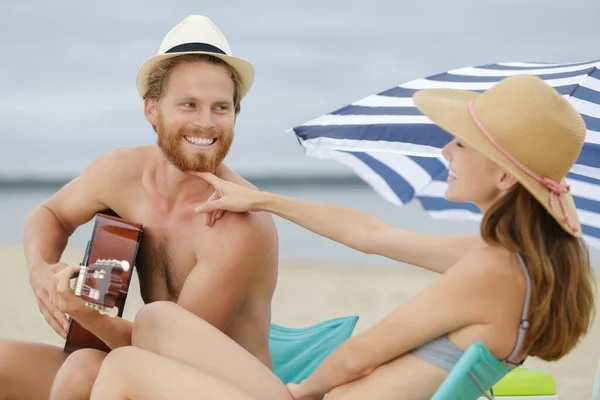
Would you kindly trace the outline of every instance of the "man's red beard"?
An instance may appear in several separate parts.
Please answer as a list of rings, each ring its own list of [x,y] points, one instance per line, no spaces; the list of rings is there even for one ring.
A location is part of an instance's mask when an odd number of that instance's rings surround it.
[[[229,132],[225,132],[212,129],[207,130],[199,128],[192,129],[186,128],[182,128],[177,131],[168,129],[164,124],[162,118],[159,118],[157,129],[158,138],[157,143],[166,157],[175,167],[184,172],[214,172],[227,155],[231,146],[234,136],[233,131]],[[211,145],[209,150],[204,153],[197,153],[193,155],[187,155],[182,146],[186,146],[184,135],[196,136],[194,135],[205,135],[209,137],[217,139],[215,143]]]

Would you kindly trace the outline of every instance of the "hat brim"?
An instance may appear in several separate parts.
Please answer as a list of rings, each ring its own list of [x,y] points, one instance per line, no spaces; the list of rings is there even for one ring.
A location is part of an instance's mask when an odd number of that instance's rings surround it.
[[[169,53],[154,56],[147,59],[140,67],[137,73],[136,82],[138,93],[143,99],[148,90],[148,77],[150,73],[158,63],[167,59],[188,54],[207,54],[219,58],[228,64],[237,71],[240,77],[240,100],[244,98],[248,93],[254,82],[255,74],[255,70],[252,64],[247,60],[237,57],[210,52],[196,51],[185,52]]]
[[[554,207],[550,205],[550,192],[548,188],[521,170],[502,154],[487,138],[479,129],[471,117],[468,107],[469,103],[481,95],[475,92],[455,89],[427,89],[414,93],[413,100],[418,109],[440,127],[452,135],[463,140],[510,173],[538,200],[560,225],[564,230],[573,236],[581,237],[581,228],[574,201],[570,192],[563,194],[563,204],[571,226],[563,221],[562,209],[556,196],[552,196]],[[561,184],[566,185],[564,177]]]

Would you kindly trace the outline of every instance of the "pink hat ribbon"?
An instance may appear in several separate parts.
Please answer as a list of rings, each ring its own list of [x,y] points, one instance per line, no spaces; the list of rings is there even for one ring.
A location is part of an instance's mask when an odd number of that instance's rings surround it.
[[[561,222],[566,223],[569,228],[574,232],[578,232],[578,228],[572,224],[566,212],[566,209],[564,205],[563,194],[570,192],[570,186],[561,184],[547,177],[541,177],[522,164],[512,156],[497,143],[486,129],[478,118],[473,107],[473,101],[468,104],[469,113],[472,119],[479,129],[496,148],[500,152],[516,166],[531,177],[544,185],[550,190],[548,199],[551,210],[556,213],[552,194],[554,194],[558,197],[559,203],[563,216],[559,218]]]

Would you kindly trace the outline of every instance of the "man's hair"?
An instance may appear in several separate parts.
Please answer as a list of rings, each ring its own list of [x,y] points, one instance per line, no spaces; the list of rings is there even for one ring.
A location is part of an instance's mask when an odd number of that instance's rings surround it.
[[[224,67],[230,72],[234,87],[233,102],[236,115],[240,112],[241,90],[241,80],[237,71],[227,63],[218,57],[206,54],[186,54],[177,57],[169,58],[158,63],[149,74],[148,79],[148,89],[144,96],[156,101],[159,101],[168,83],[171,72],[174,67],[183,63],[198,62],[205,62],[214,65],[219,65]]]

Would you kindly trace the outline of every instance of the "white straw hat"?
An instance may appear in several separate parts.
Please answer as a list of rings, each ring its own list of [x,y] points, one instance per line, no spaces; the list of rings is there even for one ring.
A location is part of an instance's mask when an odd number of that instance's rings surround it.
[[[199,15],[190,15],[170,30],[161,43],[156,55],[151,57],[144,62],[138,70],[136,82],[139,95],[144,98],[148,90],[148,75],[158,63],[166,59],[186,54],[207,54],[222,59],[238,72],[241,82],[240,99],[244,98],[250,89],[254,81],[255,71],[253,66],[249,61],[233,56],[228,42],[223,34],[209,18]]]

